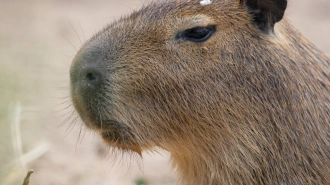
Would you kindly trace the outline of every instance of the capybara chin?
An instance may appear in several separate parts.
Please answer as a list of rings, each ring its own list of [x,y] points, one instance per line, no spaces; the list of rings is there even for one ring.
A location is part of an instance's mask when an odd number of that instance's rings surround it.
[[[283,17],[287,4],[287,0],[214,0],[209,4],[204,4],[197,0],[170,0],[152,3],[111,24],[94,36],[82,47],[73,60],[70,73],[71,79],[71,92],[74,106],[86,126],[97,131],[107,143],[124,151],[139,152],[157,147],[163,148],[171,153],[172,161],[179,174],[181,184],[190,185],[330,185],[330,60],[286,21]]]

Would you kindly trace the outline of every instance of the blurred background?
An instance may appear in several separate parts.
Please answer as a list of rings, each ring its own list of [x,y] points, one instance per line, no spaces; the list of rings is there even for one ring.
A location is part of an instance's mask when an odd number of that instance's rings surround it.
[[[0,0],[0,185],[17,185],[22,183],[28,169],[33,169],[30,185],[66,185],[70,184],[89,185],[117,185],[174,184],[175,176],[170,167],[168,159],[170,155],[163,151],[152,153],[143,153],[143,159],[130,156],[117,156],[117,160],[108,151],[108,147],[103,145],[98,136],[82,128],[80,121],[75,123],[73,119],[66,120],[72,112],[69,95],[69,68],[74,55],[83,43],[113,20],[136,9],[141,6],[143,0],[128,0],[122,1],[106,0]],[[308,38],[313,42],[323,51],[330,55],[330,0],[289,0],[289,7],[286,13],[287,18]]]

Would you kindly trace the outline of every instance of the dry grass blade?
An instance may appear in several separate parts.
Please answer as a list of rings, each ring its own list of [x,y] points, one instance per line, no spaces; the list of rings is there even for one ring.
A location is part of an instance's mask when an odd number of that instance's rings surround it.
[[[30,177],[33,172],[33,170],[29,170],[24,180],[23,185],[29,185]]]
[[[22,168],[22,169],[26,168],[26,162],[22,160],[23,152],[22,140],[21,135],[20,127],[20,123],[22,108],[20,103],[16,103],[13,116],[13,122],[11,125],[12,134],[13,140],[13,149],[20,165]]]

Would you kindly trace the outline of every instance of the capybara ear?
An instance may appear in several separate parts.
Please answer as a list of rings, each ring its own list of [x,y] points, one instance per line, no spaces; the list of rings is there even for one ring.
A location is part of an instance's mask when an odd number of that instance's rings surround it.
[[[245,5],[248,9],[250,14],[253,16],[253,20],[256,25],[257,25],[259,29],[266,33],[270,33],[273,31],[275,23],[279,21],[283,18],[284,13],[287,6],[287,0],[239,0],[241,4]]]

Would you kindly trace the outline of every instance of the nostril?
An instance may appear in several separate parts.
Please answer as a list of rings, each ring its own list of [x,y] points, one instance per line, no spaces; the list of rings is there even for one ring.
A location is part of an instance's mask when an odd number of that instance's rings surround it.
[[[96,68],[92,67],[89,67],[84,70],[83,71],[82,75],[83,79],[83,81],[89,85],[94,85],[92,86],[99,85],[101,83],[102,79],[102,75],[100,71],[101,69]]]
[[[94,81],[96,78],[95,74],[91,72],[89,72],[89,74],[88,72],[86,76],[89,81]]]
[[[70,71],[70,83],[71,87],[72,95],[77,96],[81,98],[86,98],[90,96],[92,97],[103,89],[102,87],[105,83],[106,75],[107,77],[107,72],[106,68],[104,68],[102,59],[99,57],[102,57],[101,53],[93,48],[83,48],[75,57],[71,66]]]

